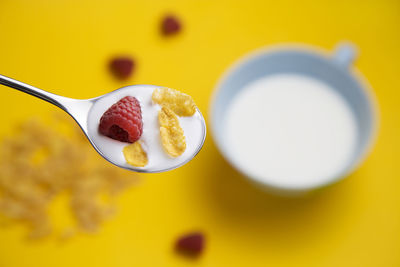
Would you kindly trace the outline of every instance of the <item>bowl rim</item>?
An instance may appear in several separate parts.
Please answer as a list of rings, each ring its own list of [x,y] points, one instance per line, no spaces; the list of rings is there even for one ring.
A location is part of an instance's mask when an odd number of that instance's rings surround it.
[[[348,176],[359,167],[371,152],[373,147],[376,142],[379,130],[380,120],[379,107],[377,99],[368,80],[361,73],[352,63],[347,66],[342,66],[334,62],[334,52],[312,45],[300,43],[285,43],[281,44],[270,45],[259,48],[247,53],[234,61],[224,72],[220,77],[214,87],[210,102],[208,116],[210,123],[209,129],[214,142],[219,151],[223,157],[231,166],[242,174],[245,178],[254,183],[263,187],[269,191],[276,192],[283,194],[294,192],[307,192],[323,188],[336,183]],[[362,148],[361,152],[357,154],[353,160],[352,164],[350,164],[341,172],[336,173],[332,178],[324,182],[304,186],[294,185],[284,185],[267,181],[262,181],[251,175],[245,170],[239,167],[232,158],[229,151],[223,146],[222,141],[216,131],[214,121],[214,115],[216,108],[217,99],[222,86],[232,75],[236,71],[247,63],[262,56],[279,53],[280,52],[295,52],[317,57],[322,60],[327,64],[333,66],[355,81],[365,95],[371,111],[371,129],[368,135],[368,141]]]

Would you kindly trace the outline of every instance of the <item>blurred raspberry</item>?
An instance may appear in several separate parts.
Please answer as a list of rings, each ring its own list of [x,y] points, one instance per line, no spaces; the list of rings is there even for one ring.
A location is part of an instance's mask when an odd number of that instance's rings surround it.
[[[181,29],[181,24],[179,20],[174,16],[173,15],[169,15],[163,18],[165,19],[162,20],[161,29],[162,33],[167,36],[177,34]]]
[[[203,250],[204,246],[204,236],[202,233],[198,232],[193,232],[180,237],[176,242],[175,247],[177,251],[185,254],[193,256],[197,256],[200,255]]]
[[[126,57],[116,57],[110,61],[110,69],[113,74],[118,78],[121,79],[125,79],[129,77],[134,69],[135,63],[132,58]]]

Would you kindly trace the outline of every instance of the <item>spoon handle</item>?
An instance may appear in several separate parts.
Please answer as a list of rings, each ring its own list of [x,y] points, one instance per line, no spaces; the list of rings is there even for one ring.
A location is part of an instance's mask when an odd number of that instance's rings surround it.
[[[67,111],[67,108],[62,104],[63,100],[67,100],[67,98],[53,94],[48,92],[32,86],[16,80],[2,75],[0,75],[0,84],[10,87],[29,94],[51,103],[57,106],[66,111]]]
[[[78,123],[82,129],[86,134],[87,130],[87,117],[90,109],[96,99],[90,99],[86,100],[76,99],[65,97],[48,92],[32,86],[16,80],[2,75],[0,75],[0,84],[13,88],[44,100],[60,108],[65,111],[73,117]]]

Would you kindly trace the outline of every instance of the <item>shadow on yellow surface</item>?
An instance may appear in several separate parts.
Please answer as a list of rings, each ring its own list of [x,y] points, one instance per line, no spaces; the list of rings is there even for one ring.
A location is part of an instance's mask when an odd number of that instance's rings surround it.
[[[343,182],[314,193],[298,197],[292,197],[278,196],[270,194],[250,182],[227,163],[218,152],[213,151],[207,159],[207,171],[203,174],[210,178],[204,186],[213,202],[210,206],[218,219],[233,229],[240,238],[263,236],[268,236],[268,241],[288,248],[299,245],[291,242],[300,238],[311,238],[312,236],[318,240],[318,230],[322,234],[332,229],[312,226],[327,224],[326,220],[335,220],[335,210],[345,214],[347,207],[351,206],[351,184]],[[216,150],[213,144],[211,150]]]

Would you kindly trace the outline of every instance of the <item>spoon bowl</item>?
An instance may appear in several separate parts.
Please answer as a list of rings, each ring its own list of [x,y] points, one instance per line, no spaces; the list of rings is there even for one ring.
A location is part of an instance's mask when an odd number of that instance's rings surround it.
[[[126,86],[101,96],[89,99],[74,99],[56,95],[10,78],[5,76],[0,75],[0,84],[10,87],[29,94],[44,100],[57,106],[69,114],[78,124],[96,151],[105,159],[111,163],[119,167],[137,172],[150,173],[159,173],[177,168],[187,163],[194,158],[201,149],[204,143],[206,135],[206,126],[204,118],[199,110],[196,107],[196,113],[191,117],[185,117],[179,118],[180,124],[185,133],[187,148],[183,154],[176,158],[172,158],[166,155],[162,150],[162,145],[159,137],[157,116],[158,110],[153,107],[149,112],[143,112],[146,108],[151,106],[151,92],[161,86],[149,85],[138,85]],[[141,104],[143,120],[144,122],[142,139],[146,139],[144,146],[151,150],[151,154],[148,152],[149,162],[145,167],[137,167],[130,165],[125,161],[122,150],[128,143],[121,142],[102,135],[98,131],[99,122],[101,117],[108,108],[119,100],[128,95],[135,96]]]

